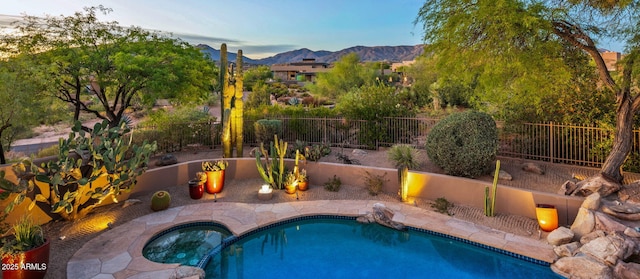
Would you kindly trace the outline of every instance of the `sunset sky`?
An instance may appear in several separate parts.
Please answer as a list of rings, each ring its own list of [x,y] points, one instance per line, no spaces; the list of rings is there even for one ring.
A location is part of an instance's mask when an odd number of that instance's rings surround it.
[[[335,51],[354,46],[383,46],[414,45],[422,43],[422,29],[413,23],[424,0],[327,0],[319,1],[297,0],[236,0],[230,1],[214,0],[21,0],[3,4],[0,13],[6,19],[25,14],[33,16],[67,16],[86,7],[102,5],[113,10],[109,15],[99,17],[101,21],[117,21],[124,26],[139,26],[146,29],[170,32],[175,36],[193,44],[205,43],[219,50],[220,43],[226,42],[231,52],[241,48],[247,57],[257,59],[300,48]]]

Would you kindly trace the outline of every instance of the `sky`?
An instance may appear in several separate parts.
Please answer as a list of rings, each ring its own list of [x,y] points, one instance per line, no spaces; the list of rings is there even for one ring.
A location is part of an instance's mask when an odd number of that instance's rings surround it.
[[[207,44],[219,50],[221,43],[226,43],[230,52],[242,49],[245,56],[254,59],[264,58],[283,52],[304,48],[315,50],[337,51],[354,46],[386,46],[415,45],[423,43],[421,26],[412,24],[425,0],[232,0],[21,0],[2,4],[0,11],[0,25],[4,19],[25,15],[38,16],[70,16],[86,7],[101,5],[114,10],[107,15],[100,15],[100,21],[117,21],[123,26],[137,26],[147,29],[168,32],[192,44]]]

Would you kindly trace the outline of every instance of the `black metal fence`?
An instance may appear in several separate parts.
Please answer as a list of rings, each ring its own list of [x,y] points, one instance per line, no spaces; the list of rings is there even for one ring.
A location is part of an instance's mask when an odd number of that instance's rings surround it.
[[[548,123],[526,123],[508,126],[499,121],[500,140],[498,154],[502,156],[597,167],[602,165],[610,149],[612,131],[594,126]],[[349,120],[342,118],[307,118],[275,117],[282,122],[282,130],[279,137],[288,142],[303,141],[309,144],[325,144],[350,148],[376,149],[397,144],[408,144],[418,148],[424,148],[428,134],[439,119],[427,118],[385,118],[381,121]],[[220,148],[221,144],[221,126],[219,122],[200,122],[194,123],[173,124],[164,126],[138,126],[134,137],[136,141],[149,140],[158,142],[158,153],[165,153],[189,150]],[[255,120],[245,119],[243,137],[246,145],[257,145],[254,130]],[[632,156],[640,157],[640,130],[634,130]]]

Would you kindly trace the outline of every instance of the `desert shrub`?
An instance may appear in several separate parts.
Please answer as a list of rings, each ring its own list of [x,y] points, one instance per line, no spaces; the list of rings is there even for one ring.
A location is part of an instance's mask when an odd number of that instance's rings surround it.
[[[449,215],[449,216],[453,215],[449,212],[449,209],[453,208],[453,203],[449,202],[446,198],[442,197],[440,197],[435,200],[431,205],[432,208],[437,212]]]
[[[40,158],[52,156],[55,156],[59,154],[59,146],[57,145],[51,145],[51,146],[41,149],[36,153],[35,158]]]
[[[305,154],[305,158],[312,161],[317,162],[323,157],[328,155],[331,153],[331,149],[329,145],[324,143],[322,144],[315,144],[311,146],[306,146],[304,154]]]
[[[426,148],[427,154],[432,162],[443,169],[446,174],[457,176],[469,177],[473,178],[486,173],[490,170],[491,164],[495,159],[497,153],[498,141],[498,134],[495,122],[488,114],[474,111],[467,111],[459,113],[453,114],[443,119],[437,123],[429,134],[427,138]]]
[[[254,129],[256,137],[257,142],[261,142],[266,143],[270,142],[274,135],[281,135],[282,127],[282,121],[273,119],[260,119],[254,123]]]
[[[335,175],[334,174],[333,178],[329,178],[327,182],[324,183],[324,187],[327,191],[338,192],[340,189],[342,183],[340,178]]]
[[[366,174],[364,178],[364,181],[370,195],[375,196],[382,192],[382,188],[385,182],[388,181],[385,177],[387,173],[385,171],[384,175],[376,175],[366,171]]]

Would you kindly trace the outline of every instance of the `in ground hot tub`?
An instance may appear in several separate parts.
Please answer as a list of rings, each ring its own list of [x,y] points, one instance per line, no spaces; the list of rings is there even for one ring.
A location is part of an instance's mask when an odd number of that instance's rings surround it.
[[[152,261],[160,263],[177,263],[192,266],[197,266],[198,262],[214,248],[220,245],[224,239],[232,235],[230,231],[219,224],[211,222],[196,222],[192,223],[182,224],[163,231],[151,238],[145,245],[142,252],[144,257]]]

